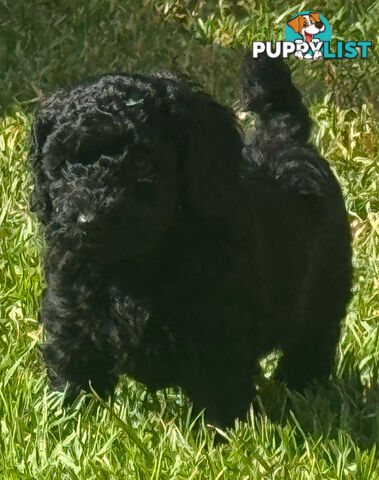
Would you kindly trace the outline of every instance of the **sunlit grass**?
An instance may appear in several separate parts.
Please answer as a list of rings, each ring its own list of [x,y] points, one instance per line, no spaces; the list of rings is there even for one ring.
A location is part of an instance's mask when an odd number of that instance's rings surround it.
[[[342,187],[351,225],[354,251],[354,287],[337,354],[334,381],[312,386],[302,395],[261,376],[257,399],[247,417],[225,432],[206,427],[202,416],[194,417],[188,401],[177,388],[149,396],[141,384],[122,377],[112,400],[102,401],[92,394],[83,395],[71,406],[64,405],[62,394],[49,391],[39,347],[43,336],[37,314],[43,287],[41,267],[42,240],[38,224],[28,208],[32,185],[27,153],[30,122],[29,102],[42,90],[46,92],[94,73],[119,69],[147,70],[158,64],[174,67],[179,66],[238,112],[238,67],[242,49],[254,38],[274,32],[272,39],[282,31],[282,24],[274,22],[288,9],[280,2],[227,2],[173,1],[143,2],[143,8],[115,1],[90,0],[83,8],[68,0],[65,7],[56,6],[51,14],[55,19],[42,30],[41,23],[47,12],[47,3],[37,0],[40,9],[29,7],[34,2],[8,2],[14,19],[4,23],[4,2],[0,8],[0,24],[10,33],[4,58],[8,58],[4,86],[0,95],[3,102],[28,101],[23,105],[9,109],[0,122],[0,480],[143,479],[201,479],[376,480],[379,476],[378,458],[375,446],[378,442],[378,369],[379,363],[378,292],[378,127],[373,115],[372,96],[363,83],[353,93],[351,85],[359,83],[363,74],[373,78],[376,67],[371,63],[356,66],[323,64],[307,71],[303,65],[295,64],[296,80],[302,91],[314,122],[312,141],[331,165]],[[323,10],[337,35],[350,28],[349,35],[374,36],[372,15],[365,16],[364,2],[348,9],[345,3],[334,0]],[[277,359],[274,354],[263,363],[267,378]],[[112,26],[105,21],[100,37],[95,28],[112,13]],[[248,129],[252,119],[248,115],[243,122]],[[202,35],[200,18],[207,30]],[[317,90],[307,88],[318,83]]]

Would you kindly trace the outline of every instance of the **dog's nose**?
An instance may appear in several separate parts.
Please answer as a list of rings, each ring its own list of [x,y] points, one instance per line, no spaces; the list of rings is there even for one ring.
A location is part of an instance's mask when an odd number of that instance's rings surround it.
[[[315,25],[318,29],[321,29],[323,27],[323,23],[321,22],[316,22]]]

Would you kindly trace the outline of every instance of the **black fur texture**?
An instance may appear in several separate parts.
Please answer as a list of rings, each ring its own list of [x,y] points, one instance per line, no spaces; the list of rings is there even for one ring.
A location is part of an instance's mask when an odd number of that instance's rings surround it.
[[[68,382],[71,397],[91,384],[102,395],[111,392],[120,374],[125,373],[146,384],[150,391],[179,384],[199,409],[206,407],[208,420],[227,426],[238,416],[244,416],[254,393],[254,375],[259,357],[278,346],[284,352],[278,375],[300,389],[310,379],[330,376],[342,318],[349,298],[351,275],[350,235],[341,191],[327,163],[308,142],[310,122],[299,93],[292,84],[289,69],[281,60],[257,59],[246,56],[243,72],[243,93],[247,108],[259,114],[260,124],[255,140],[244,145],[233,114],[194,86],[173,75],[104,75],[68,90],[61,90],[42,102],[34,118],[31,155],[35,176],[35,207],[43,224],[48,248],[45,257],[46,288],[41,312],[46,338],[44,354],[52,387],[63,389]]]

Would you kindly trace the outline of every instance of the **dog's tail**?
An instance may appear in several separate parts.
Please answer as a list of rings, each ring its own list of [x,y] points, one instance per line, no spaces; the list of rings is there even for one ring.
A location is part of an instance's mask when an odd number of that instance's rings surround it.
[[[242,72],[243,103],[246,109],[258,113],[261,122],[256,137],[258,143],[269,150],[279,143],[288,142],[295,143],[307,141],[310,133],[310,121],[307,110],[302,102],[300,93],[292,83],[290,69],[282,59],[273,59],[264,55],[254,59],[251,53],[245,55]]]

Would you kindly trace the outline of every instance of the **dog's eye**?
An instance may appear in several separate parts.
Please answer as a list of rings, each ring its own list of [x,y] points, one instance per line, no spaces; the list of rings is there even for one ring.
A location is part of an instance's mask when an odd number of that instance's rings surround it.
[[[78,154],[78,158],[82,164],[90,164],[98,160],[101,156],[110,157],[120,155],[124,149],[124,142],[120,139],[116,138],[112,138],[104,139],[98,138],[91,141],[91,143],[85,144],[79,149]]]

